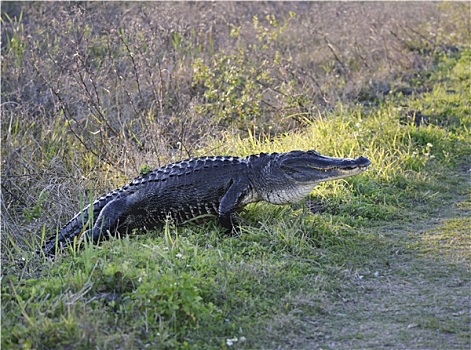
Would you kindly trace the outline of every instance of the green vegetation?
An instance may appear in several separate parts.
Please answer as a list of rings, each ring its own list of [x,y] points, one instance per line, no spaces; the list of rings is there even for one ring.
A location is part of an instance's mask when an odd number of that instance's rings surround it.
[[[420,4],[420,17],[414,4],[284,4],[273,10],[265,4],[64,4],[53,14],[49,4],[7,4],[2,10],[2,92],[2,348],[42,349],[60,348],[259,349],[346,349],[350,348],[467,349],[470,344],[470,222],[471,93],[469,4]],[[142,232],[67,253],[51,261],[34,254],[38,246],[95,195],[125,183],[130,177],[177,158],[211,153],[245,155],[256,152],[311,148],[332,156],[366,156],[373,161],[369,170],[359,176],[319,185],[305,202],[282,207],[264,204],[250,205],[241,215],[242,224],[237,236],[229,237],[213,222]],[[366,11],[372,20],[363,26],[353,19]],[[140,12],[147,6],[159,8],[155,18]],[[384,15],[383,6],[394,7],[395,18]],[[195,19],[195,13],[206,14],[207,19]],[[383,20],[384,32],[376,24]]]

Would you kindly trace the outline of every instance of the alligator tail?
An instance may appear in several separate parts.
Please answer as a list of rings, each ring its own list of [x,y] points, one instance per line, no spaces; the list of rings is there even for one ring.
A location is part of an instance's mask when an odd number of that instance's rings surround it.
[[[61,249],[62,247],[73,244],[75,237],[80,238],[81,234],[88,229],[92,228],[103,207],[119,195],[122,190],[119,189],[103,195],[90,204],[85,207],[78,213],[66,224],[55,235],[45,242],[42,249],[46,256],[54,256],[56,251]]]
[[[138,176],[129,184],[104,194],[98,198],[91,204],[87,205],[83,210],[78,213],[52,237],[44,243],[42,250],[46,256],[54,256],[56,251],[57,250],[65,246],[73,244],[75,237],[80,238],[81,234],[88,229],[92,229],[102,209],[110,202],[117,198],[124,192],[128,194],[134,193],[138,188],[138,187],[144,180],[142,176]],[[149,172],[146,176],[151,174],[155,176],[155,172]]]
[[[93,217],[89,221],[89,216],[90,205],[87,205],[82,211],[78,213],[52,237],[46,241],[43,247],[43,252],[48,256],[55,255],[56,250],[73,243],[75,237],[77,237],[85,230],[90,226],[93,226]],[[94,208],[95,210],[95,203],[93,203]]]

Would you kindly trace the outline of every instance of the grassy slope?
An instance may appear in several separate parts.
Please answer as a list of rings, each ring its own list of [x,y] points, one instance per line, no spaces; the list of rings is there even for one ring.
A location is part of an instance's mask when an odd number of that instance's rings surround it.
[[[470,243],[465,226],[469,227],[469,204],[464,197],[470,188],[466,175],[459,167],[470,153],[470,79],[468,67],[470,52],[464,51],[460,59],[443,57],[430,79],[434,86],[432,92],[410,97],[397,96],[366,113],[364,109],[339,106],[328,119],[316,121],[304,132],[269,141],[224,139],[228,151],[239,154],[296,148],[313,148],[330,155],[367,155],[374,164],[367,173],[350,179],[321,185],[314,192],[312,201],[319,204],[323,211],[309,216],[307,206],[275,207],[261,204],[251,207],[242,215],[244,224],[238,237],[224,237],[222,232],[213,222],[202,226],[168,227],[163,231],[111,241],[61,258],[57,262],[38,261],[25,251],[22,267],[2,278],[2,343],[3,347],[44,348],[139,348],[159,346],[163,348],[363,348],[466,348],[469,344],[469,253],[465,248]],[[430,126],[402,125],[399,121],[407,109],[417,109],[430,116]],[[26,278],[32,270],[37,278]]]

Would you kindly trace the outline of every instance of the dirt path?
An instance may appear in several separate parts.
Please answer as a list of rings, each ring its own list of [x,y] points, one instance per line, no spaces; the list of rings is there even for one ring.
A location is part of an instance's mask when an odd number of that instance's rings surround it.
[[[296,322],[296,334],[284,337],[286,343],[277,349],[470,349],[471,299],[471,252],[471,202],[469,197],[457,194],[453,205],[441,208],[437,216],[420,220],[413,224],[399,223],[400,227],[387,226],[365,230],[364,234],[381,243],[385,248],[379,248],[370,255],[372,263],[367,266],[354,267],[357,276],[352,283],[340,291],[336,303],[325,305],[323,318],[317,313],[311,316],[304,313],[301,317],[285,320],[286,324]]]
[[[469,233],[471,229],[470,210],[464,206],[461,197],[459,202],[452,208],[443,210],[439,218],[428,220],[401,230],[385,227],[379,232],[371,232],[385,237],[391,245],[388,259],[374,269],[369,268],[358,272],[357,287],[345,302],[339,303],[331,312],[324,325],[325,334],[330,334],[332,338],[320,340],[323,345],[316,342],[312,344],[307,343],[306,349],[322,348],[353,349],[364,348],[387,349],[470,349],[470,295],[471,287],[469,251],[466,257],[466,252],[470,246]]]

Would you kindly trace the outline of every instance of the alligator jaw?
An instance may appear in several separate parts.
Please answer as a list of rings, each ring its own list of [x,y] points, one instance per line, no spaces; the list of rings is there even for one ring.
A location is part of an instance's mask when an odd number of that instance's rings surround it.
[[[339,167],[325,168],[311,168],[326,175],[325,177],[319,180],[320,181],[329,181],[343,178],[352,176],[360,173],[366,170],[368,166],[369,165],[358,165],[360,166],[353,167],[349,167],[343,168]]]
[[[344,158],[322,157],[328,159],[328,161],[332,162],[332,166],[317,166],[314,164],[306,164],[309,168],[321,173],[325,173],[326,177],[322,178],[321,181],[328,181],[347,177],[355,175],[360,173],[366,170],[371,163],[368,158],[361,156],[354,159]]]
[[[286,153],[280,160],[280,169],[290,178],[300,184],[314,184],[320,182],[333,180],[352,176],[360,173],[365,170],[371,163],[369,159],[363,156],[355,158],[339,158],[324,156],[312,150],[308,151],[294,151]]]

